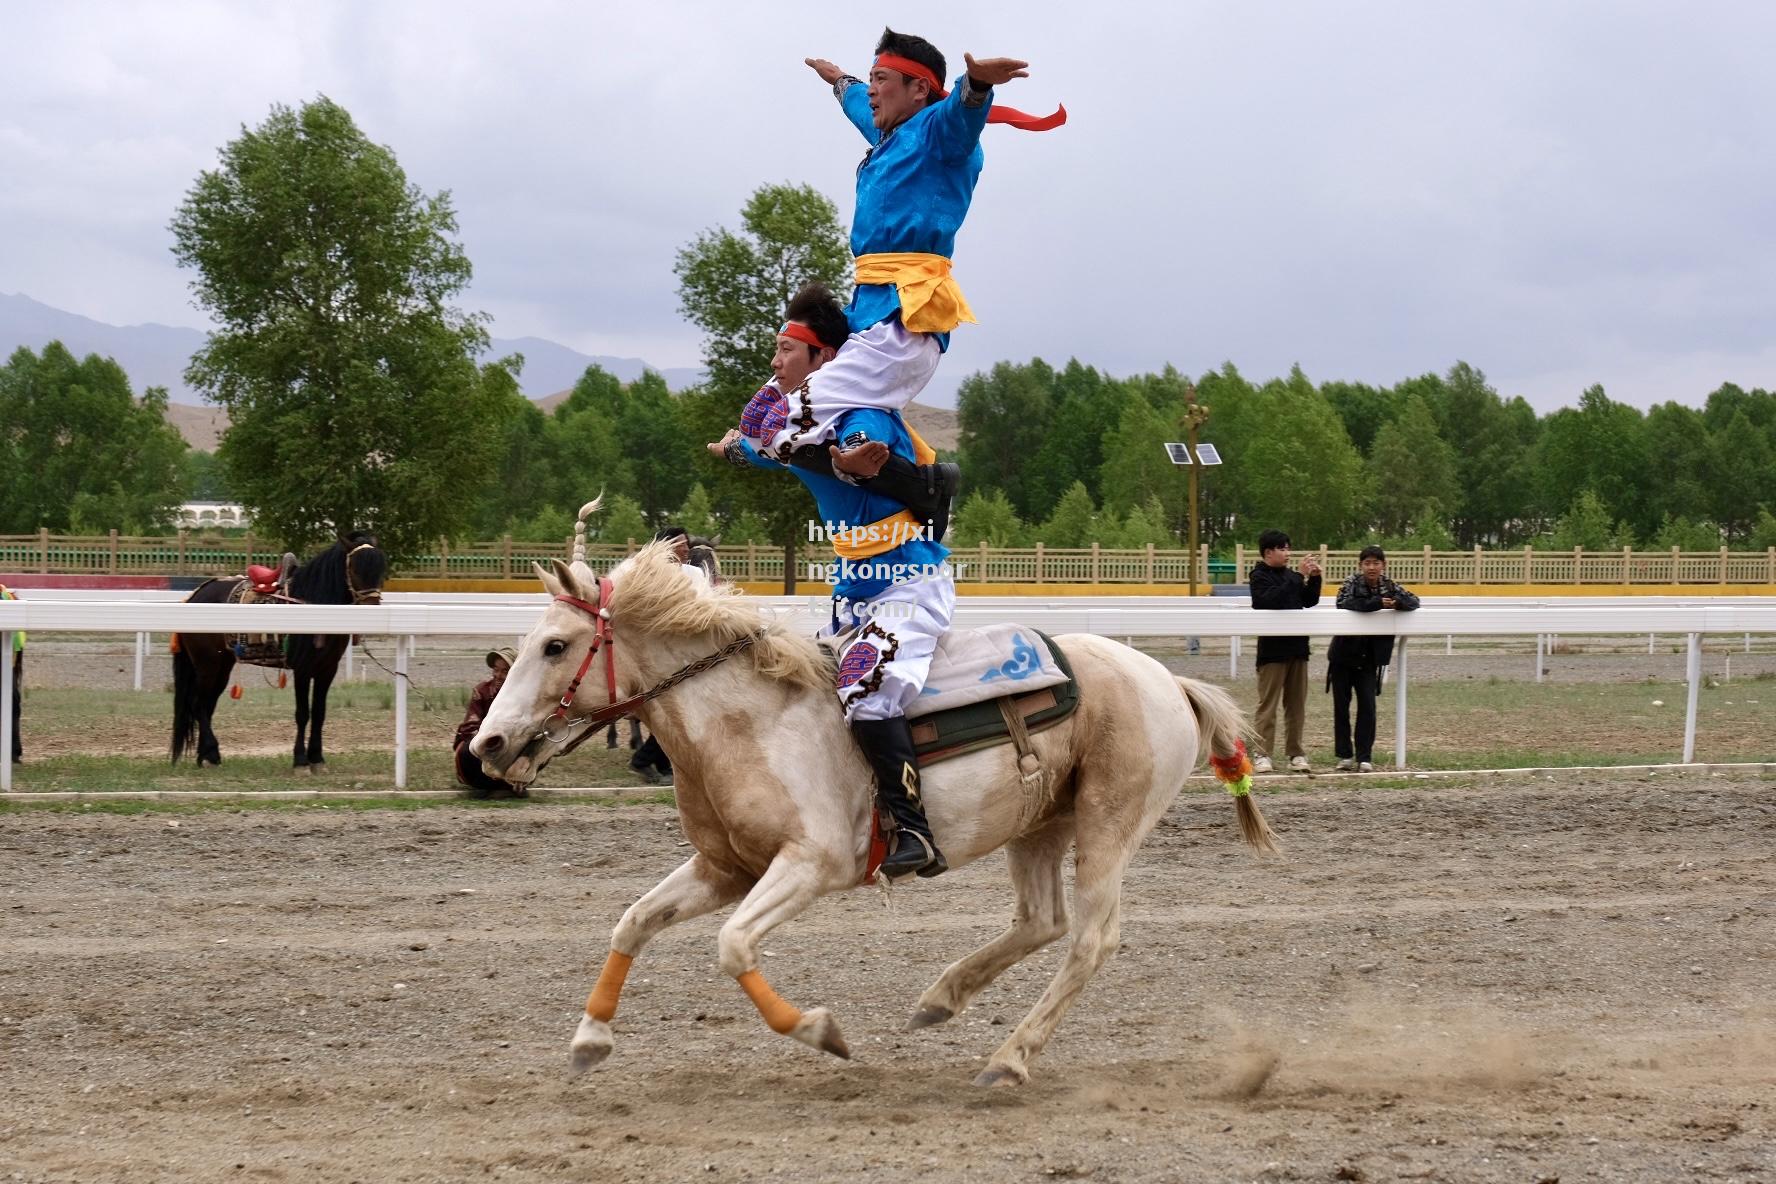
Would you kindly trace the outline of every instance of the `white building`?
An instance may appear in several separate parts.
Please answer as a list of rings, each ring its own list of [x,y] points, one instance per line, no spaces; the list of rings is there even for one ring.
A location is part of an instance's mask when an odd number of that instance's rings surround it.
[[[251,525],[250,515],[238,504],[208,501],[195,501],[182,504],[176,516],[176,526],[182,529],[244,528]]]

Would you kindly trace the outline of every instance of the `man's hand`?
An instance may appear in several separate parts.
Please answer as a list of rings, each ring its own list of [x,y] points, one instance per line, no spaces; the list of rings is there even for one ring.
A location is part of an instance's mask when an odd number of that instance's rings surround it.
[[[1382,607],[1390,609],[1398,607],[1395,598],[1388,596],[1382,596],[1381,601]]]
[[[804,63],[813,69],[827,85],[833,85],[844,76],[844,71],[828,60],[815,58],[806,58]]]
[[[1309,578],[1323,574],[1322,570],[1317,560],[1311,557],[1307,557],[1302,560],[1300,570],[1304,577]]]
[[[740,436],[738,429],[730,429],[720,441],[707,444],[706,448],[717,457],[723,457],[727,446]]]
[[[869,479],[875,477],[888,460],[891,454],[887,444],[877,441],[868,441],[853,448],[841,449],[836,446],[828,446],[834,469],[857,479]]]
[[[968,77],[975,82],[990,87],[1001,85],[1014,79],[1028,77],[1027,68],[1029,62],[1008,58],[993,58],[977,60],[965,53]]]

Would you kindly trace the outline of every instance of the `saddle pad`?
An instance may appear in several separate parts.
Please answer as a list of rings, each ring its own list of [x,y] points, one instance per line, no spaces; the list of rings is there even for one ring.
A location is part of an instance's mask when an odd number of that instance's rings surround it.
[[[948,710],[1012,695],[1020,695],[1069,682],[1071,675],[1057,659],[1058,651],[1036,630],[1015,623],[970,630],[952,630],[939,640],[922,694],[907,708],[908,719],[918,719]]]
[[[1029,690],[1025,683],[994,680],[1000,691],[997,697],[921,716],[910,722],[915,750],[921,767],[1010,740],[1010,733],[1002,710],[1007,707],[1018,712],[1028,732],[1036,733],[1063,721],[1078,707],[1079,692],[1068,661],[1052,639],[1037,631],[1024,629],[1025,636],[1034,636],[1044,652],[1043,657],[1055,667],[1062,681]]]

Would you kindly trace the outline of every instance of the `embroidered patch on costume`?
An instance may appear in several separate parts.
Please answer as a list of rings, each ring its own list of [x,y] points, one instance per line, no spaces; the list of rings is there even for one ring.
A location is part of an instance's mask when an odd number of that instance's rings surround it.
[[[740,419],[740,429],[743,436],[761,442],[769,441],[786,425],[788,417],[788,401],[782,394],[768,385],[757,392],[742,411]]]
[[[855,685],[875,668],[880,656],[876,647],[866,642],[857,642],[845,652],[837,672],[836,685],[840,690]]]

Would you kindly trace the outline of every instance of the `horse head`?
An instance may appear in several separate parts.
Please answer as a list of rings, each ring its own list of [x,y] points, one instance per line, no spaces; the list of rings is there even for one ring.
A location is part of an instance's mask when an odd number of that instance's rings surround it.
[[[353,603],[379,604],[388,567],[386,557],[377,546],[376,535],[367,531],[353,531],[339,536],[339,544],[344,554],[343,568],[348,592]]]

